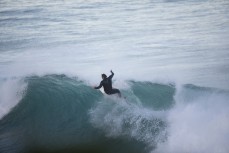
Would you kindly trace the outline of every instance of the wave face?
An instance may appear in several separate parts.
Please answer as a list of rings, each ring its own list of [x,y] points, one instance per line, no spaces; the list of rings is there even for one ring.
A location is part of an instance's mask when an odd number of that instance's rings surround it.
[[[226,153],[229,149],[226,144],[228,137],[229,121],[228,123],[229,111],[227,100],[229,96],[228,92],[215,89],[197,87],[193,85],[186,85],[179,88],[175,86],[149,82],[132,81],[128,81],[129,88],[121,90],[123,94],[126,98],[121,99],[115,96],[110,96],[104,95],[100,92],[91,88],[87,83],[76,78],[71,78],[64,75],[48,75],[44,76],[31,76],[23,79],[27,86],[22,93],[22,97],[18,103],[0,120],[0,152],[6,153],[33,152],[76,152],[125,153],[130,152],[134,153],[163,152],[219,152]]]

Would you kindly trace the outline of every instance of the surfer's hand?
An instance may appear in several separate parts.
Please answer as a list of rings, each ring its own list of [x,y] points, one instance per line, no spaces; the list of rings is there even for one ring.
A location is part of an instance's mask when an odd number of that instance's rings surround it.
[[[110,72],[113,73],[112,69]]]

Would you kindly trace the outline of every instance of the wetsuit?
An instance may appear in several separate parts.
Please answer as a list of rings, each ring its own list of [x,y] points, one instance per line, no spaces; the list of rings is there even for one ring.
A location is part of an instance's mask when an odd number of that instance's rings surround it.
[[[102,87],[103,86],[105,93],[109,95],[112,94],[120,93],[120,91],[118,89],[112,88],[112,78],[114,75],[114,73],[112,73],[109,77],[104,79],[101,81],[99,86],[94,88],[97,89],[98,89]]]

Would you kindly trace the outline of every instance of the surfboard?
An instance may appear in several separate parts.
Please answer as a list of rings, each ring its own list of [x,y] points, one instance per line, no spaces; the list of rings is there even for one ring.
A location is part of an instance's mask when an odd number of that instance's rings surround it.
[[[101,88],[99,89],[102,94],[109,97],[109,96],[113,96],[111,95],[106,94],[103,88]],[[126,99],[126,97],[124,96],[121,97],[119,97],[117,98]],[[115,93],[114,95],[116,95]],[[118,95],[117,94],[117,96],[118,96]]]
[[[102,94],[107,94],[105,93],[103,88],[101,88],[99,89]]]

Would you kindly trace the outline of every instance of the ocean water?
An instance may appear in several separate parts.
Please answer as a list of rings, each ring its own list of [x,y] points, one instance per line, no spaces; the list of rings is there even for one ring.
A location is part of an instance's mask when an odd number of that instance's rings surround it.
[[[39,0],[35,1],[23,0],[0,0],[0,153],[7,153],[67,153],[77,152],[82,153],[206,153],[229,153],[229,148],[229,36],[229,1],[225,0],[112,0]],[[126,99],[121,99],[115,96],[107,96],[91,87],[98,85],[101,80],[101,73],[110,74],[110,70],[114,70],[113,86],[120,89]]]

